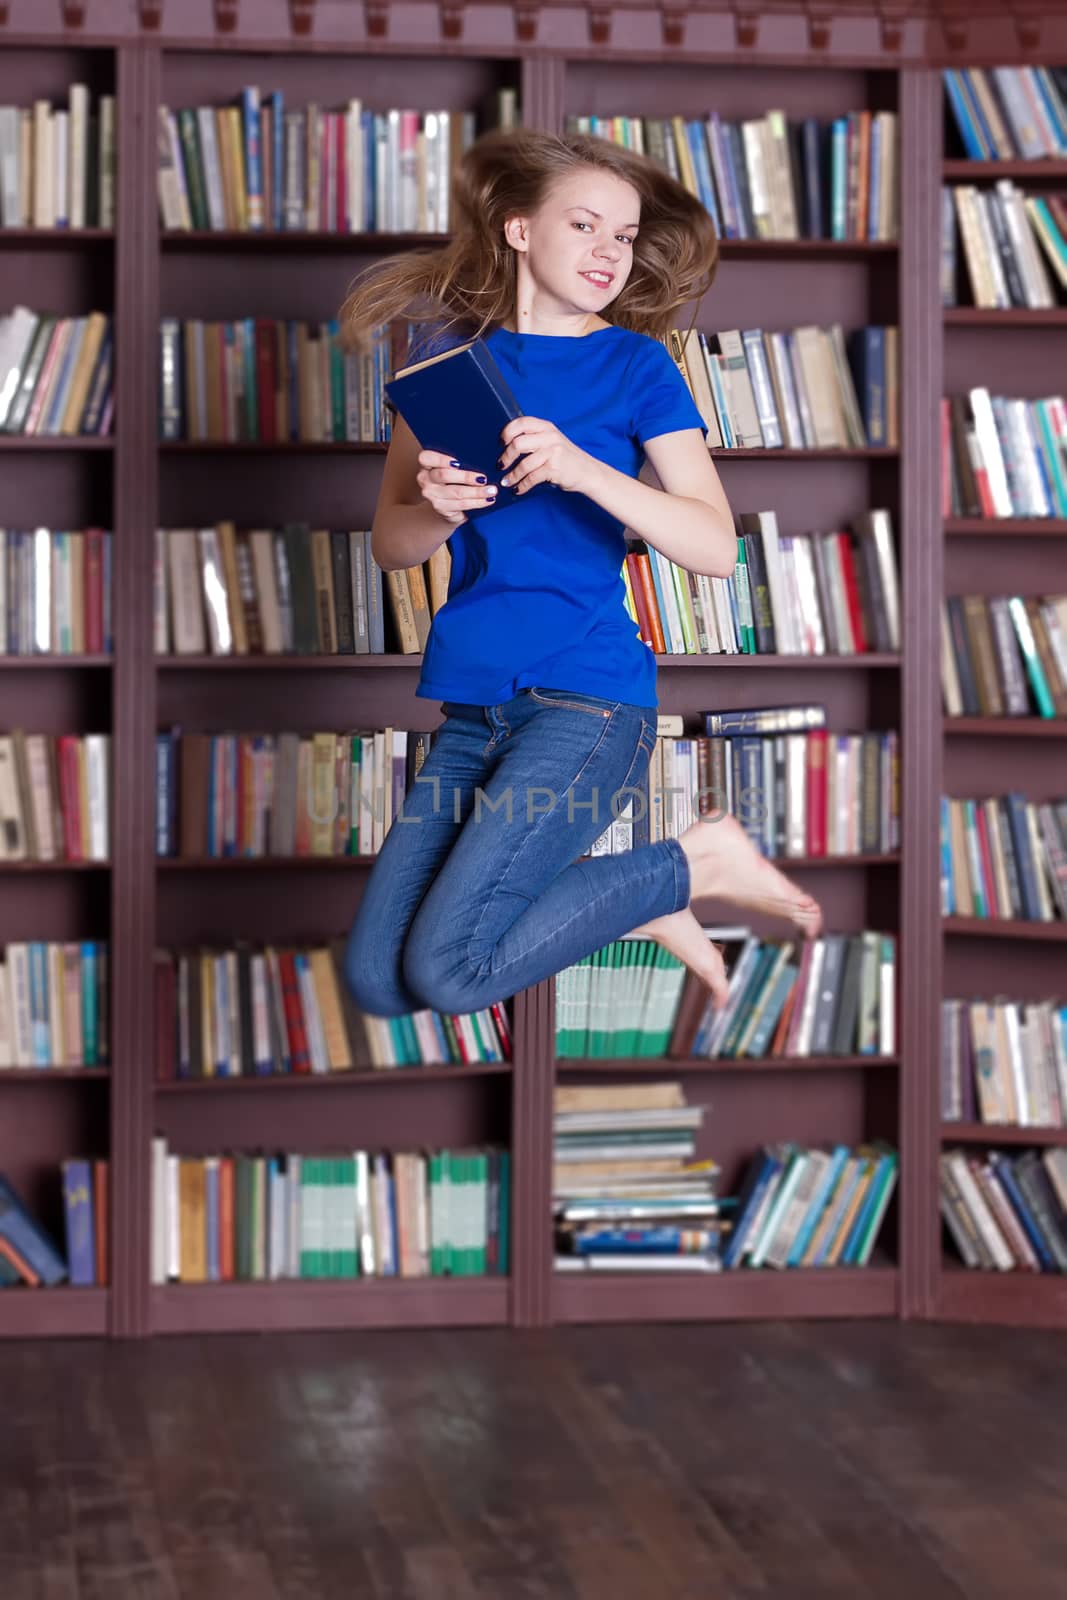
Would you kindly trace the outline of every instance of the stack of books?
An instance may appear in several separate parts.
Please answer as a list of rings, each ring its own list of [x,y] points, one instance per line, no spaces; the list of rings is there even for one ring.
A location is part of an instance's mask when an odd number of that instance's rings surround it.
[[[173,1154],[162,1135],[152,1140],[151,1281],[158,1284],[248,1281],[507,1275],[509,1268],[510,1152],[494,1148],[383,1153],[362,1151],[322,1154],[224,1152],[193,1157]]]
[[[326,1074],[356,1070],[511,1061],[511,1024],[503,1002],[470,1014],[443,1014],[425,1008],[404,1016],[385,1018],[360,1012],[352,1001],[342,976],[343,942],[313,947],[237,945],[233,947],[155,953],[156,1072],[159,1081]]]
[[[943,71],[943,78],[951,110],[968,158],[980,161],[1053,158],[1067,155],[1067,69],[1041,66],[976,68]]]
[[[0,861],[33,861],[106,862],[109,854],[109,796],[110,736],[105,734],[67,735],[26,734],[18,730],[10,734],[0,734]]]
[[[1014,1153],[992,1150],[982,1156],[962,1149],[943,1151],[940,1160],[940,1208],[947,1230],[967,1268],[1002,1271],[1067,1272],[1067,1148]]]
[[[1053,308],[1057,303],[1055,284],[1067,289],[1067,199],[1055,196],[1026,196],[1008,179],[1000,179],[992,191],[965,184],[942,190],[942,304],[948,308],[957,305],[957,229],[962,248],[973,305],[989,309],[1024,308]]]
[[[1067,517],[1067,406],[1062,396],[1034,399],[991,396],[985,387],[976,387],[964,394],[943,399],[941,406],[942,508],[945,517],[1000,518]]]
[[[667,1049],[687,971],[685,965],[653,940],[628,935],[609,944],[558,973],[555,979],[555,1052],[559,1059],[650,1057],[661,1057]]]
[[[942,1121],[1042,1127],[1067,1127],[1067,1006],[1053,1000],[1026,1002],[997,999],[945,999],[941,1008],[941,1111]]]
[[[1021,792],[996,797],[957,799],[942,796],[940,820],[941,877],[941,907],[943,915],[1046,922],[1067,918],[1067,800],[1030,801]]]
[[[1067,595],[1051,597],[948,596],[941,608],[941,673],[944,708],[947,716],[1007,717],[1036,715],[1046,718],[1067,716]]]
[[[109,1060],[107,943],[95,941],[31,941],[8,943],[0,961],[0,1069],[96,1067]]]
[[[157,530],[155,553],[154,638],[157,655],[384,654],[386,647],[386,611],[394,625],[389,643],[401,653],[420,653],[428,639],[431,620],[447,599],[452,557],[445,543],[419,566],[382,572],[373,555],[370,530],[326,530],[295,523],[279,529],[244,530],[226,520],[208,528]]]
[[[873,651],[893,652],[900,649],[900,602],[891,513],[880,508],[856,516],[851,529],[788,535],[781,533],[773,509],[741,514],[735,570],[729,578],[690,573],[644,541],[631,538],[622,571],[628,609],[644,642],[658,654],[747,654],[852,655]]]
[[[553,1199],[557,1270],[718,1270],[720,1262],[720,1203],[716,1196],[718,1169],[714,1161],[694,1161],[695,1137],[703,1122],[704,1107],[686,1105],[680,1083],[562,1086],[555,1089]]]
[[[713,333],[672,331],[668,343],[703,419],[711,449],[806,449],[892,447],[899,446],[899,340],[896,326],[873,326],[856,329],[847,338],[838,323],[826,328],[808,325],[789,331],[766,333],[759,328]]]
[[[709,996],[680,1008],[669,1049],[673,1058],[745,1059],[822,1057],[847,1055],[892,1056],[896,1048],[896,936],[869,930],[856,934],[828,933],[808,942],[760,940],[747,929],[727,930],[719,937],[730,982],[727,1005],[716,1009]]]
[[[10,1182],[0,1173],[0,1289],[18,1285],[51,1287],[68,1279],[77,1284],[106,1282],[106,1254],[98,1258],[90,1234],[88,1252],[85,1247],[85,1232],[88,1215],[85,1205],[90,1195],[79,1180],[85,1176],[86,1163],[64,1162],[63,1166],[65,1208],[70,1260],[77,1263],[77,1276],[69,1275],[67,1263],[46,1231],[41,1227]],[[103,1276],[96,1277],[97,1265],[105,1268]]]
[[[899,1163],[896,1151],[881,1142],[852,1149],[842,1143],[831,1150],[807,1148],[788,1142],[763,1146],[748,1166],[737,1198],[733,1226],[723,1252],[723,1268],[867,1267],[898,1179]]]
[[[0,433],[31,436],[109,436],[114,412],[112,318],[97,311],[83,316],[61,317],[16,306],[10,314],[0,317],[0,372],[5,376],[0,391]]]
[[[650,155],[700,200],[714,220],[721,239],[774,239],[889,240],[897,237],[899,223],[897,114],[862,109],[824,122],[812,117],[791,121],[781,109],[741,122],[724,121],[716,111],[702,119],[582,115],[567,118],[568,130],[591,134]]]
[[[41,527],[32,530],[0,529],[0,654],[19,656],[110,653],[113,648],[111,605],[112,538],[109,532],[95,528],[80,532],[56,531]]]
[[[0,228],[83,229],[89,227],[109,229],[115,226],[116,97],[101,94],[95,106],[86,83],[71,83],[67,105],[53,107],[48,99],[36,99],[31,107],[0,105]]]
[[[164,229],[249,231],[358,233],[366,231],[447,233],[451,224],[451,184],[460,159],[479,131],[476,113],[470,110],[423,111],[394,109],[375,113],[353,98],[341,109],[327,109],[313,102],[294,109],[279,90],[263,96],[258,86],[247,86],[236,106],[159,107],[159,204]],[[499,88],[484,109],[483,126],[513,126],[519,121],[516,90]]]

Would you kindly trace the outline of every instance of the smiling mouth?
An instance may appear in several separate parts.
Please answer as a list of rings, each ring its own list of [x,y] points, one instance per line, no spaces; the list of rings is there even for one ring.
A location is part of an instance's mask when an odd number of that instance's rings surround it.
[[[608,287],[614,280],[614,275],[606,272],[588,271],[579,274],[598,287]]]

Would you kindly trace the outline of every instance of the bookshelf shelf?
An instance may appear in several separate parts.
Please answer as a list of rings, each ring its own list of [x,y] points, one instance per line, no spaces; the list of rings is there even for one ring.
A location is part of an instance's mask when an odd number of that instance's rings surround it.
[[[722,259],[757,260],[863,260],[891,257],[899,252],[899,242],[895,240],[864,240],[794,239],[761,238],[757,239],[720,239],[719,249]]]
[[[943,1263],[937,1309],[938,1318],[949,1321],[993,1323],[1006,1326],[1062,1328],[1067,1322],[1067,1275],[1021,1271],[999,1272],[967,1269],[953,1260]]]
[[[2,860],[0,864],[0,875],[9,873],[30,875],[39,874],[106,872],[111,869],[111,861],[72,861]]]
[[[100,436],[51,436],[16,434],[0,434],[0,451],[24,453],[43,452],[113,452],[115,447],[114,435]]]
[[[979,537],[1003,535],[1014,537],[1061,537],[1067,533],[1067,519],[1006,519],[948,519],[944,525],[944,533],[950,537]]]
[[[109,1291],[107,1287],[76,1288],[64,1285],[33,1289],[16,1286],[4,1290],[0,1296],[0,1337],[26,1338],[68,1336],[103,1336],[108,1330]]]
[[[157,869],[169,872],[230,872],[319,870],[336,867],[352,869],[373,865],[377,855],[351,856],[332,856],[254,857],[156,858]]]
[[[899,1066],[899,1056],[856,1055],[840,1056],[824,1056],[740,1059],[688,1058],[677,1060],[666,1057],[600,1058],[557,1058],[556,1069],[560,1076],[583,1074],[707,1074],[764,1072],[795,1073],[830,1071],[891,1069]]]
[[[92,228],[70,229],[19,227],[0,228],[0,251],[7,249],[22,251],[36,249],[76,249],[86,246],[113,245],[116,233],[110,229]]]
[[[901,657],[895,653],[863,652],[853,656],[827,655],[802,655],[745,653],[725,654],[657,654],[656,659],[661,667],[691,667],[696,666],[708,668],[751,667],[796,670],[846,670],[859,671],[877,668],[900,668]]]
[[[289,1074],[259,1077],[243,1077],[190,1080],[156,1081],[154,1087],[157,1094],[214,1094],[234,1090],[245,1092],[328,1087],[357,1088],[405,1083],[410,1084],[509,1075],[513,1069],[510,1062],[479,1062],[470,1064],[417,1066],[383,1069],[362,1068],[348,1072],[334,1072],[323,1074]]]
[[[382,232],[358,233],[315,231],[295,231],[182,230],[160,232],[160,248],[167,252],[192,251],[202,253],[238,250],[253,252],[262,251],[267,258],[278,251],[311,253],[336,250],[346,253],[384,254],[417,248],[439,246],[448,242],[448,236],[439,234]]]
[[[896,460],[900,453],[898,447],[886,446],[865,446],[859,447],[811,448],[713,448],[710,453],[715,460],[790,461],[818,462],[848,460]]]
[[[996,1145],[1003,1144],[1030,1146],[1067,1146],[1067,1127],[1039,1127],[996,1124],[944,1122],[941,1128],[941,1139],[948,1144],[952,1142]]]
[[[1067,923],[1060,921],[1045,922],[957,916],[943,917],[943,929],[946,934],[1012,940],[1067,942]]]
[[[942,173],[945,180],[982,181],[994,181],[1002,178],[1023,179],[1054,182],[1064,182],[1067,178],[1067,160],[1022,160],[980,161],[964,159],[950,159],[943,162]]]
[[[1067,307],[1045,309],[1029,308],[996,308],[957,307],[945,309],[943,314],[946,326],[1007,327],[1029,329],[1067,327]]]
[[[499,1278],[337,1281],[278,1280],[270,1282],[154,1286],[151,1291],[151,1328],[155,1333],[194,1333],[268,1330],[429,1326],[447,1327],[504,1325],[509,1319],[510,1280]]]
[[[105,654],[79,655],[58,653],[35,656],[10,656],[0,655],[0,671],[37,671],[109,668],[113,665],[113,657]]]
[[[947,736],[979,736],[1053,739],[1067,737],[1067,718],[1046,718],[1030,716],[1017,718],[1003,717],[951,717],[944,720],[944,731]]]
[[[385,456],[387,445],[381,442],[323,441],[287,440],[274,442],[258,440],[233,441],[221,440],[160,440],[159,450],[165,454],[186,454],[195,453],[243,455],[248,454],[322,454],[326,453]]]
[[[553,1320],[563,1323],[631,1321],[720,1321],[750,1319],[828,1317],[888,1317],[897,1313],[899,1277],[896,1267],[873,1265],[863,1268],[808,1269],[783,1272],[741,1270],[721,1273],[607,1272],[554,1272],[551,1292]]]
[[[380,654],[310,655],[257,655],[223,657],[208,655],[172,655],[155,657],[155,664],[158,671],[285,671],[317,671],[367,669],[403,666],[421,666],[422,654],[384,653]]]
[[[38,1084],[50,1082],[90,1081],[98,1082],[109,1080],[111,1076],[110,1067],[75,1067],[44,1066],[33,1068],[0,1068],[0,1086],[7,1084]]]

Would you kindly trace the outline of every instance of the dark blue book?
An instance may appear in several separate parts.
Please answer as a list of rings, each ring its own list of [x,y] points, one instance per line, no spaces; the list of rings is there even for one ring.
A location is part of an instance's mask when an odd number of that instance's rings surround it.
[[[0,1236],[8,1240],[46,1285],[52,1286],[67,1277],[66,1264],[52,1242],[24,1207],[19,1197],[7,1180],[0,1176]]]
[[[524,414],[486,344],[478,339],[399,370],[385,388],[391,403],[402,416],[423,449],[440,452],[459,462],[462,468],[482,475],[499,489],[494,505],[475,510],[476,517],[517,500],[516,490],[499,485],[504,471],[498,464],[504,445],[501,435],[507,423]],[[536,492],[545,485],[539,484],[525,494]]]

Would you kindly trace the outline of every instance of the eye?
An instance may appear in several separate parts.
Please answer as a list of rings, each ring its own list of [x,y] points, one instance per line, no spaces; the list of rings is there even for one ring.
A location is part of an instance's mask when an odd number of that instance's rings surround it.
[[[616,237],[618,241],[628,245],[633,246],[635,242],[635,238],[624,235],[617,235]]]
[[[589,228],[592,226],[587,222],[579,220],[575,220],[572,224],[575,228]]]

